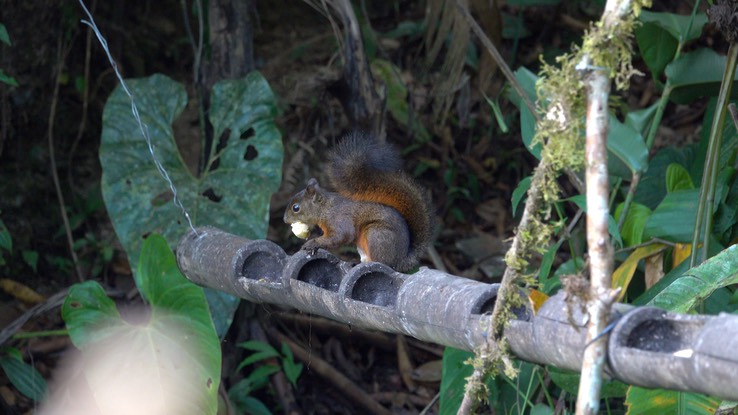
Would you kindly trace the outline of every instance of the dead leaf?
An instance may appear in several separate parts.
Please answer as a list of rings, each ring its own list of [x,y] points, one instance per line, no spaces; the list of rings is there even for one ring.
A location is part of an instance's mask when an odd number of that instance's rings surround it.
[[[414,380],[421,382],[427,383],[434,382],[440,382],[442,377],[442,359],[435,360],[429,361],[419,366],[412,372],[412,376]]]
[[[403,382],[410,391],[414,391],[417,386],[412,378],[412,374],[414,370],[413,364],[410,357],[407,340],[403,334],[397,334],[397,350],[398,366]]]
[[[663,251],[655,255],[645,258],[645,281],[646,289],[650,288],[660,280],[664,276],[663,263]]]
[[[675,246],[672,257],[672,268],[675,268],[685,260],[690,257],[692,245],[690,244],[677,243]]]
[[[5,278],[1,278],[0,281],[0,289],[1,289],[15,298],[27,304],[37,304],[43,302],[46,298],[29,287],[16,281]]]
[[[540,290],[530,289],[529,299],[533,308],[534,312],[537,313],[540,308],[550,296],[547,295]]]
[[[640,260],[656,254],[662,251],[666,248],[665,244],[652,244],[641,247],[632,252],[628,258],[614,271],[612,278],[612,288],[615,289],[619,288],[621,289],[618,301],[622,300],[635,272],[637,265]]]

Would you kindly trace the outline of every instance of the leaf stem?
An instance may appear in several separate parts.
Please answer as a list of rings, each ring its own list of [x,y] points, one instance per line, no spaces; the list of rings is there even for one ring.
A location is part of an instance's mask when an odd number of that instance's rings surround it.
[[[43,337],[64,336],[68,336],[68,329],[59,329],[57,330],[51,330],[28,332],[20,332],[13,335],[12,339],[16,340],[21,339],[38,338]]]
[[[709,238],[712,231],[715,191],[719,166],[720,152],[723,135],[723,127],[725,120],[736,68],[738,61],[738,44],[732,42],[729,47],[726,64],[716,105],[716,111],[711,128],[707,153],[700,190],[700,197],[697,210],[692,240],[692,251],[690,257],[690,267],[697,265],[697,247],[701,238],[702,244],[700,262],[706,261],[709,249]]]

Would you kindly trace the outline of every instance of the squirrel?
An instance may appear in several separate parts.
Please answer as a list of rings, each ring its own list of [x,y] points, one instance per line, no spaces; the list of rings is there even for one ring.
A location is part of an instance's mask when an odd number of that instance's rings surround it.
[[[335,192],[326,191],[314,177],[309,180],[306,188],[293,196],[287,206],[284,216],[285,223],[292,224],[293,233],[303,239],[307,239],[313,226],[318,226],[323,234],[306,242],[301,249],[314,251],[319,248],[330,249],[349,244],[356,244],[362,262],[381,262],[400,272],[410,271],[418,265],[419,256],[430,242],[432,231],[432,213],[431,204],[425,190],[417,184],[413,178],[401,169],[402,162],[397,150],[388,144],[380,143],[375,137],[360,133],[352,133],[339,142],[329,154],[326,165],[327,175]]]

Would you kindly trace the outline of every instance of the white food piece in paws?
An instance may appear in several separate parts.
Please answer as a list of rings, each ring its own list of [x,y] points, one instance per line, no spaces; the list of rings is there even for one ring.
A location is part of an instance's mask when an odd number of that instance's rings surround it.
[[[292,232],[299,238],[303,239],[307,239],[310,233],[310,228],[307,223],[302,222],[298,221],[291,224]]]

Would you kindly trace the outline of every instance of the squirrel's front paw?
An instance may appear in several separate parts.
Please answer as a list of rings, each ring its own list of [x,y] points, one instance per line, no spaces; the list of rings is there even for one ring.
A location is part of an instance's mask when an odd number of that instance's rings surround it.
[[[310,240],[303,244],[303,245],[301,249],[307,251],[309,255],[315,255],[320,247],[318,245],[314,240]]]

